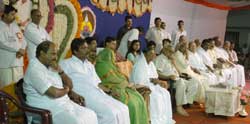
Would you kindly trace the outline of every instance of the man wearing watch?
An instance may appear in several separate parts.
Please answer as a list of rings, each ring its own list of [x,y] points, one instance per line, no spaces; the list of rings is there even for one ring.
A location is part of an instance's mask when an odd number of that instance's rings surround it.
[[[45,41],[38,45],[36,52],[36,58],[32,59],[29,64],[27,71],[24,77],[24,82],[23,86],[27,101],[25,102],[28,104],[35,107],[42,108],[49,110],[52,114],[52,119],[54,124],[97,124],[97,116],[93,111],[83,107],[71,101],[67,94],[71,91],[72,87],[72,82],[70,78],[65,74],[57,63],[56,64],[57,58],[57,53],[56,49],[55,44],[49,41]]]

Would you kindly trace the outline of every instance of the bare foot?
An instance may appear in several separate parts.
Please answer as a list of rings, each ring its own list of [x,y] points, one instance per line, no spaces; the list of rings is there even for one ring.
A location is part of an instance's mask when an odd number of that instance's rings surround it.
[[[199,107],[203,109],[204,107],[204,105],[203,104],[199,104]]]
[[[182,108],[184,107],[178,106],[176,110],[178,114],[182,115],[183,116],[189,116],[189,114],[185,111],[186,110]]]

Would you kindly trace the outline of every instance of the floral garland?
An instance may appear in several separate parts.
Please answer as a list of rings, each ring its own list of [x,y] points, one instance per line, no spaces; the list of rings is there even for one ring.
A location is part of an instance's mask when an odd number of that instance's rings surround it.
[[[49,11],[48,16],[48,22],[46,27],[46,31],[49,32],[51,32],[53,30],[54,22],[54,11],[55,5],[54,0],[48,0]]]
[[[113,16],[116,13],[122,14],[125,10],[128,10],[126,11],[130,14],[136,15],[134,16],[139,17],[141,16],[146,12],[151,12],[152,10],[152,0],[126,0],[126,2],[122,4],[121,5],[119,0],[105,0],[101,1],[97,0],[90,0],[92,4],[103,11],[105,11],[110,12]],[[142,4],[144,4],[148,7],[146,7],[146,11],[142,11]],[[122,10],[120,6],[123,5],[126,9]],[[135,6],[137,6],[137,9],[135,9]],[[128,7],[132,5],[132,9],[131,7]],[[117,4],[116,5],[116,6],[113,5]],[[141,8],[138,8],[139,7]]]
[[[74,21],[74,18],[72,13],[70,9],[65,5],[57,5],[56,8],[56,12],[57,14],[61,14],[66,15],[67,19],[67,31],[65,37],[63,39],[62,43],[60,45],[58,53],[58,58],[61,58],[62,55],[66,47],[71,35],[73,29],[74,23],[73,25]],[[60,59],[58,59],[59,62]]]
[[[75,37],[78,37],[76,38],[80,37],[81,31],[81,27],[82,27],[81,23],[83,20],[81,9],[81,6],[78,0],[70,0],[70,1],[73,5],[76,10],[78,19],[77,23],[78,21],[78,25],[77,32]]]

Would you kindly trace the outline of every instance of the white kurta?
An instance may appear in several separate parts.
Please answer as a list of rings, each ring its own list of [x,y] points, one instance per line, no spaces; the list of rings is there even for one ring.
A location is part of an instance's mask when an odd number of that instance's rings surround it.
[[[176,67],[179,71],[181,73],[185,73],[192,77],[192,78],[198,82],[198,89],[195,100],[198,102],[204,102],[205,100],[205,87],[206,87],[208,83],[208,79],[205,77],[201,75],[197,74],[192,70],[190,65],[189,65],[188,61],[184,55],[179,51],[177,51],[174,55],[176,63]]]
[[[185,30],[181,32],[178,30],[174,31],[172,33],[172,44],[174,48],[175,48],[175,47],[179,42],[179,40],[180,36],[185,35],[183,36],[187,36],[187,32]]]
[[[68,76],[72,79],[73,83],[73,90],[85,98],[86,106],[87,107],[93,110],[97,113],[98,121],[99,124],[130,124],[130,121],[128,107],[124,104],[119,101],[116,100],[102,91],[98,86],[98,85],[101,81],[95,71],[94,67],[88,60],[82,61],[73,55],[72,58],[70,58],[61,62],[60,65]]]
[[[162,54],[158,56],[157,57],[154,62],[157,69],[159,71],[164,75],[166,76],[170,76],[173,75],[177,77],[177,78],[175,81],[176,92],[175,96],[176,100],[176,104],[177,106],[187,104],[187,103],[192,104],[194,100],[194,98],[197,92],[198,84],[194,79],[187,80],[180,78],[178,73],[174,66],[171,62],[165,55]]]
[[[69,99],[68,95],[65,95],[59,98],[52,98],[46,95],[45,93],[48,89],[49,87],[53,86],[59,88],[63,88],[63,84],[61,78],[58,74],[58,73],[53,72],[45,67],[38,59],[34,58],[30,62],[26,73],[24,77],[24,82],[23,86],[25,95],[26,93],[27,104],[28,104],[35,107],[42,108],[49,110],[52,114],[53,123],[56,124],[97,124],[97,118],[95,113],[91,110],[80,106]]]
[[[243,66],[238,64],[234,64],[234,68],[233,66],[232,71],[233,69],[237,71],[233,71],[233,74],[236,75],[237,78],[236,83],[236,87],[238,84],[238,86],[240,85],[244,87],[245,85],[245,75],[244,68]],[[220,53],[222,58],[228,61],[229,61],[229,55],[227,51],[225,49],[221,49],[221,53]]]
[[[38,45],[42,42],[46,40],[51,41],[51,38],[47,32],[43,27],[37,25],[32,22],[28,24],[24,32],[24,35],[26,40],[28,44],[28,57],[30,61],[33,57],[34,59],[36,55],[36,49]]]
[[[0,21],[0,66],[0,79],[1,85],[0,83],[0,88],[9,84],[10,83],[18,81],[19,79],[23,77],[23,57],[19,58],[16,57],[16,53],[17,53],[19,49],[25,49],[26,47],[26,42],[23,37],[22,33],[16,22],[12,22],[12,23],[8,25],[4,22],[1,19]]]
[[[205,65],[202,59],[198,54],[197,52],[189,52],[188,56],[189,54],[188,61],[189,63],[192,68],[198,69],[203,76],[207,77],[207,79],[209,79],[208,85],[217,84],[219,80],[220,77],[219,76],[217,80],[217,76],[209,71],[207,67]]]
[[[150,78],[158,78],[158,75],[155,67],[153,63],[154,62],[147,63],[145,58],[143,54],[141,54],[139,59],[138,60],[135,64],[132,71],[130,78],[130,82],[134,83],[139,84],[145,85],[149,87],[151,91],[150,98],[150,110],[151,120],[151,124],[174,124],[175,122],[172,118],[172,112],[170,96],[169,92],[165,89],[158,85],[154,85],[154,84],[150,82]]]
[[[139,36],[139,32],[138,29],[132,29],[130,30],[122,37],[119,48],[118,49],[118,50],[125,59],[126,55],[126,54],[128,50],[128,46],[129,42],[132,42],[134,40],[138,40]]]
[[[155,27],[151,27],[147,32],[145,36],[145,37],[149,43],[149,41],[154,41],[156,44],[156,52],[158,55],[163,47],[162,44],[163,37],[162,30]]]

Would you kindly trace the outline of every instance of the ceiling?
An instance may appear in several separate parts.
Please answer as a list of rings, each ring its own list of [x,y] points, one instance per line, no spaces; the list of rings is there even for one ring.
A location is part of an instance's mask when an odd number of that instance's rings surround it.
[[[250,10],[250,0],[184,0],[186,1],[198,4],[202,4],[202,5],[214,8],[225,10],[237,10],[246,9]]]

